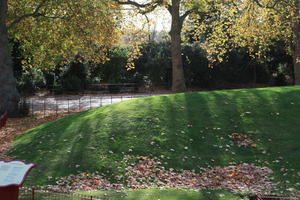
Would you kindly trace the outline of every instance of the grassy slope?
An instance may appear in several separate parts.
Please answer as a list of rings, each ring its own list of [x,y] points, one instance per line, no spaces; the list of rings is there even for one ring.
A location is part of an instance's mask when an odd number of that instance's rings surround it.
[[[119,161],[127,154],[155,156],[164,156],[164,165],[178,169],[198,169],[202,167],[221,165],[226,165],[230,162],[246,162],[269,166],[274,170],[274,179],[291,182],[285,187],[295,187],[300,191],[300,186],[296,184],[299,178],[296,174],[300,171],[300,128],[299,124],[300,112],[300,87],[284,87],[280,88],[273,88],[190,93],[142,98],[110,105],[104,107],[75,114],[63,119],[34,128],[15,140],[13,147],[9,154],[14,155],[18,158],[37,163],[38,167],[33,172],[30,178],[29,184],[49,184],[47,177],[64,176],[81,171],[99,171],[109,174],[115,174],[122,173],[122,165]],[[225,151],[225,145],[232,143],[228,135],[234,132],[248,134],[256,143],[258,147],[244,148],[234,146],[230,147],[229,151]],[[291,169],[285,175],[280,171],[281,167]]]

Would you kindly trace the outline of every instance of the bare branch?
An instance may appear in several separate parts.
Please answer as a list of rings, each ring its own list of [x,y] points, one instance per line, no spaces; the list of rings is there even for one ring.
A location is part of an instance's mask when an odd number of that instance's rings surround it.
[[[150,12],[152,11],[157,7],[163,3],[162,0],[156,0],[156,1],[144,4],[136,3],[138,2],[130,0],[122,1],[118,0],[114,0],[117,4],[122,5],[129,5],[133,6],[137,8],[141,14],[145,14]]]
[[[184,21],[186,17],[195,11],[195,9],[193,9],[186,11],[181,17],[180,15],[180,19],[183,21]]]
[[[169,5],[167,6],[167,10],[168,10],[171,15],[172,13],[172,7],[173,6]]]
[[[200,12],[196,10],[198,9],[191,9],[187,11],[181,16],[180,17],[180,23],[183,24],[183,23],[186,18],[187,17],[191,14],[194,13],[198,14],[201,18],[201,20],[204,20],[207,15],[207,13],[205,12]]]
[[[134,1],[129,0],[125,1],[115,0],[115,2],[121,5],[130,5],[134,6],[138,8],[145,8],[151,5],[150,3],[144,4],[140,4]]]
[[[275,9],[275,6],[282,0],[277,0],[272,4],[274,5],[267,5],[265,6],[258,1],[260,0],[254,0],[254,1],[259,7],[271,9]]]

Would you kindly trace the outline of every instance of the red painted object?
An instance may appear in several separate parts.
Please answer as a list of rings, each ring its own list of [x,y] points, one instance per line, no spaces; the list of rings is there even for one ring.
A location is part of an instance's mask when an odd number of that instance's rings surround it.
[[[0,187],[0,199],[3,200],[18,200],[19,192],[19,187],[17,186],[10,186],[6,187]]]
[[[23,184],[25,180],[32,168],[33,168],[37,165],[33,163],[27,163],[23,161],[1,161],[0,159],[0,200],[18,200],[19,193],[19,189]]]
[[[8,115],[6,111],[0,118],[0,128],[4,127],[8,118]]]

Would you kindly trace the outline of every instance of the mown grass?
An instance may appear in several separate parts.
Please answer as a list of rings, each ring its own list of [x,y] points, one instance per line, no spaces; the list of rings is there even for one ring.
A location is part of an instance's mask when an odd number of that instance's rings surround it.
[[[35,193],[35,199],[46,200],[52,199],[67,200],[97,199],[110,200],[206,200],[210,199],[219,200],[248,200],[249,198],[245,196],[236,195],[228,191],[222,190],[194,190],[182,189],[171,188],[167,189],[152,189],[130,190],[120,190],[116,191],[112,190],[85,191],[77,191],[73,193]],[[20,200],[24,200],[31,199],[31,194],[25,194],[21,193]]]
[[[199,191],[195,190],[179,189],[172,188],[174,189],[145,189],[129,191],[98,191],[78,192],[76,193],[84,195],[96,197],[105,198],[109,197],[109,200],[206,200],[210,199],[219,200],[239,200],[243,198],[238,195],[233,194],[227,191],[219,190],[203,190]]]
[[[299,157],[300,149],[300,128],[299,124],[300,112],[300,87],[280,87],[274,88],[229,90],[206,92],[184,93],[169,95],[141,98],[114,104],[75,114],[59,120],[39,126],[28,131],[16,139],[9,154],[19,159],[37,163],[38,167],[33,170],[26,185],[45,185],[53,182],[55,177],[60,177],[81,172],[100,172],[114,180],[114,176],[124,173],[124,163],[120,162],[125,155],[140,155],[160,158],[164,166],[176,169],[192,169],[199,171],[199,167],[218,166],[225,166],[232,162],[240,163],[245,162],[270,167],[274,172],[274,181],[280,181],[282,187],[300,189],[299,181],[300,161]],[[225,146],[232,143],[229,135],[234,132],[246,134],[256,143],[256,147]]]

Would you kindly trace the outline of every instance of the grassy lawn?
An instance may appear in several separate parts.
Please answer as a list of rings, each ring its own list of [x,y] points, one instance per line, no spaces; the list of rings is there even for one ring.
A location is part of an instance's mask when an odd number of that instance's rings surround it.
[[[217,200],[248,200],[248,198],[233,194],[231,192],[223,190],[200,190],[174,189],[143,189],[141,190],[132,190],[134,191],[127,190],[113,191],[109,190],[93,191],[79,191],[72,194],[65,194],[55,193],[51,194],[43,193],[36,193],[34,198],[41,200],[55,199],[64,200],[73,200],[92,199],[96,199],[94,198],[105,200],[206,200],[210,199]],[[21,195],[20,200],[26,200],[31,199],[31,195],[29,193],[26,195]]]
[[[15,140],[9,154],[19,159],[37,163],[38,167],[32,171],[26,185],[45,185],[53,182],[53,177],[61,177],[82,172],[91,172],[98,171],[113,179],[114,176],[124,173],[124,163],[120,162],[125,155],[138,155],[161,158],[162,163],[165,167],[177,169],[193,169],[198,172],[200,167],[217,166],[225,166],[232,162],[239,163],[252,163],[259,166],[269,166],[274,172],[274,181],[280,181],[283,188],[300,191],[300,161],[299,157],[300,149],[300,87],[281,87],[276,88],[229,90],[220,91],[187,93],[141,98],[114,104],[72,115],[62,119],[33,128]],[[235,132],[245,134],[254,141],[255,147],[239,147],[235,145],[228,145],[233,143],[229,135]]]
[[[165,200],[206,200],[210,199],[219,200],[238,200],[243,199],[239,196],[231,193],[227,191],[217,190],[204,190],[198,191],[179,189],[141,189],[143,190],[125,191],[98,191],[82,192],[78,192],[78,194],[83,194],[83,195],[100,197],[104,198],[109,196],[109,200]]]

